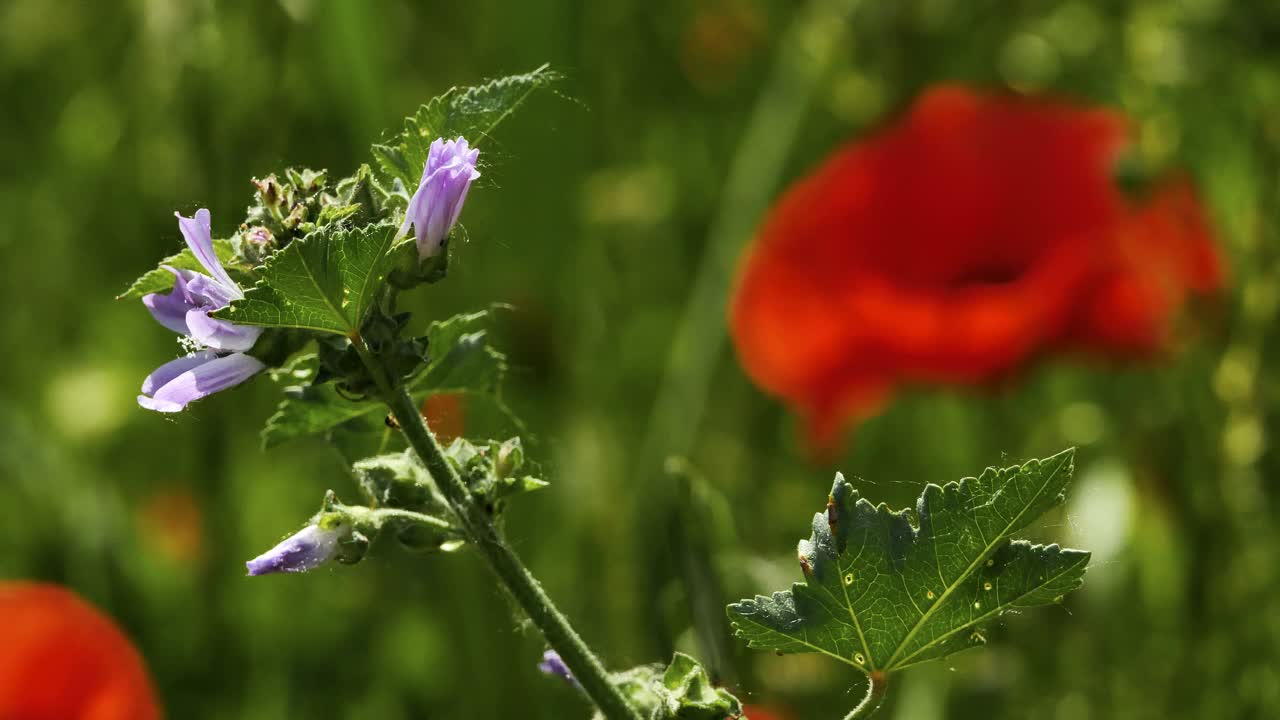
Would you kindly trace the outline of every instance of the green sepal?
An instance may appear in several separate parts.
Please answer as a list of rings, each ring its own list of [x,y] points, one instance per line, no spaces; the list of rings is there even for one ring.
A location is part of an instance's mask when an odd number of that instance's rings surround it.
[[[283,179],[274,174],[251,180],[256,191],[246,211],[242,232],[264,227],[281,247],[287,246],[292,240],[305,236],[319,225],[317,221],[326,206],[344,204],[328,191],[328,171],[305,168],[286,168]],[[247,246],[241,244],[240,251],[246,250]]]
[[[385,454],[362,459],[352,465],[353,475],[367,497],[371,498],[377,506],[392,507],[443,516],[450,512],[447,503],[437,490],[429,473],[410,449],[399,453]]]
[[[356,225],[381,219],[388,192],[380,186],[375,178],[371,167],[366,163],[360,166],[355,174],[340,181],[334,189],[338,202],[345,206],[358,205],[361,209],[361,213],[352,219]]]
[[[622,692],[630,704],[646,720],[727,720],[743,716],[741,702],[728,691],[714,686],[699,663],[690,656],[677,652],[666,668],[659,664],[645,665],[611,675],[611,680]],[[603,714],[596,713],[595,720],[603,720]]]
[[[439,251],[433,255],[426,258],[419,258],[415,243],[406,243],[398,248],[388,279],[389,284],[400,290],[409,290],[424,284],[432,284],[438,282],[446,277],[450,259],[450,236],[444,240]]]
[[[413,547],[419,549],[448,550],[461,545],[463,535],[449,520],[433,514],[397,508],[348,505],[338,502],[335,492],[330,490],[325,495],[320,512],[312,518],[311,523],[325,529],[351,527],[350,532],[340,541],[337,561],[352,565],[364,558],[374,540],[384,531],[392,533],[402,540],[409,535],[427,535],[434,539],[430,547]]]
[[[454,466],[474,496],[491,515],[501,514],[508,497],[538,490],[549,485],[546,481],[520,472],[523,464],[523,454],[519,438],[512,438],[504,442],[492,440],[483,445],[476,445],[465,439],[457,438],[445,450],[445,455]]]

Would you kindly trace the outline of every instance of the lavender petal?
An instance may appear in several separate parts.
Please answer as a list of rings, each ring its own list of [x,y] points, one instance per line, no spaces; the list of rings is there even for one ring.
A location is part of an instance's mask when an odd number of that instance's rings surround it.
[[[209,317],[210,308],[196,308],[188,311],[185,316],[185,323],[190,330],[189,336],[203,346],[224,351],[245,351],[251,349],[264,329],[259,327],[238,325],[222,320]]]
[[[244,295],[237,287],[227,287],[212,278],[199,273],[192,272],[188,275],[185,290],[193,305],[207,307],[211,310],[219,309],[227,306],[235,299]]]
[[[162,326],[182,335],[188,335],[189,331],[185,318],[191,306],[181,292],[176,288],[168,294],[153,293],[143,296],[142,301],[153,316]]]
[[[205,208],[197,210],[193,218],[185,218],[175,212],[182,233],[188,245],[200,263],[214,280],[230,289],[235,289],[238,293],[238,286],[228,275],[217,257],[212,241],[210,212]]]
[[[159,367],[144,379],[141,389],[142,394],[150,396],[154,394],[156,390],[164,386],[180,375],[201,365],[217,358],[216,352],[208,351],[200,351],[171,361]]]
[[[577,687],[581,687],[572,673],[559,654],[554,650],[549,649],[544,652],[542,662],[539,663],[538,669],[545,674],[551,676],[559,677]]]
[[[153,372],[143,384],[143,394],[138,397],[139,406],[161,412],[177,412],[183,410],[189,403],[243,382],[266,367],[262,362],[250,356],[238,352],[218,358],[209,350],[172,361]]]
[[[420,258],[424,259],[438,253],[445,239],[458,220],[471,183],[481,175],[475,168],[479,150],[469,148],[466,140],[460,137],[447,142],[439,138],[431,144],[420,184],[410,202],[401,231],[406,234],[411,225],[414,230]]]

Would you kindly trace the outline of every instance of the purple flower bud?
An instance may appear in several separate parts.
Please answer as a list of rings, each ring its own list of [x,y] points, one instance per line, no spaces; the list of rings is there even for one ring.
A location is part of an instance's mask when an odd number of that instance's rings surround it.
[[[246,563],[249,576],[256,576],[280,572],[305,572],[320,566],[333,559],[339,548],[339,541],[350,535],[352,527],[345,523],[329,529],[323,528],[315,524],[311,524],[281,542],[265,553]]]
[[[538,664],[538,669],[545,674],[551,676],[559,677],[576,687],[581,687],[580,685],[560,656],[555,650],[548,649],[544,652],[542,662]]]
[[[408,206],[401,234],[407,233],[411,224],[414,229],[420,260],[432,257],[440,251],[444,241],[458,220],[470,185],[481,174],[475,169],[479,149],[471,149],[463,137],[447,142],[441,138],[434,141],[430,147],[420,183]]]
[[[273,236],[269,229],[257,225],[256,227],[249,229],[245,236],[246,240],[257,245],[262,246],[273,245],[275,241]]]

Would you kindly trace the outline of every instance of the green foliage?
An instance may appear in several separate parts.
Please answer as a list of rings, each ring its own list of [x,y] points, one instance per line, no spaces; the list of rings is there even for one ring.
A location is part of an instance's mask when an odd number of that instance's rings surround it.
[[[320,229],[273,254],[259,270],[260,280],[245,296],[217,313],[218,317],[244,325],[295,328],[350,336],[358,332],[367,312],[373,305],[396,258],[397,227],[388,223],[348,229],[334,225]],[[412,241],[401,241],[400,247],[412,248]]]
[[[433,393],[462,392],[497,397],[506,366],[505,356],[489,344],[488,327],[492,318],[490,310],[458,315],[431,324],[424,337],[428,355],[425,365],[409,383],[409,389],[418,402]],[[285,385],[284,398],[262,431],[263,446],[268,448],[298,437],[326,432],[357,419],[385,415],[385,406],[373,399],[352,399],[345,397],[329,382],[316,382],[319,360],[315,353],[297,357],[285,367],[273,372],[273,378]]]
[[[252,181],[255,191],[243,223],[233,239],[236,255],[251,263],[261,263],[276,250],[319,229],[339,224],[364,224],[382,219],[385,194],[373,179],[371,170],[365,163],[355,173],[331,186],[327,171],[302,168],[287,168],[281,178],[274,174]]]
[[[647,720],[723,720],[740,717],[742,713],[741,703],[728,691],[713,686],[705,671],[695,659],[677,651],[668,667],[657,664],[641,666],[613,675],[612,680],[623,692],[632,706]],[[596,719],[600,720],[603,716],[597,713]]]
[[[429,473],[412,449],[400,453],[384,454],[359,460],[352,465],[352,473],[366,498],[373,507],[373,518],[379,523],[389,522],[401,543],[410,549],[451,551],[464,545],[466,533],[456,521],[454,512]],[[458,438],[445,449],[445,455],[464,480],[472,494],[493,516],[501,513],[508,498],[547,487],[545,481],[520,472],[524,464],[519,438],[503,441],[491,440],[479,445]],[[357,524],[357,529],[368,527]]]
[[[451,550],[462,545],[463,533],[442,514],[433,514],[392,507],[371,507],[341,504],[333,491],[327,491],[321,509],[309,522],[325,529],[349,528],[349,532],[342,539],[336,561],[346,564],[354,564],[364,558],[373,542],[384,530],[393,533],[403,541],[407,538],[413,538],[421,544],[411,546],[415,549]],[[370,458],[371,463],[394,463],[396,456],[386,456],[382,458]],[[408,468],[401,466],[388,471],[399,472]]]
[[[410,192],[417,187],[432,141],[442,137],[449,139],[463,135],[474,147],[482,144],[495,128],[536,90],[550,85],[560,78],[544,65],[530,72],[497,79],[475,87],[453,88],[420,107],[414,115],[406,118],[403,131],[373,146],[373,153],[383,176],[388,182],[399,180]]]
[[[467,485],[473,496],[479,499],[491,514],[500,512],[506,498],[537,490],[547,486],[545,481],[520,472],[524,463],[522,445],[517,437],[504,442],[490,441],[481,447],[461,438],[457,438],[445,450],[445,454]]]
[[[252,181],[256,191],[252,202],[246,211],[245,226],[250,229],[263,228],[283,247],[292,239],[303,236],[320,225],[316,220],[322,213],[323,209],[341,203],[333,195],[326,192],[328,181],[327,171],[304,168],[287,168],[283,179],[274,174]]]
[[[384,454],[359,460],[352,465],[353,476],[367,497],[377,506],[393,507],[443,516],[449,513],[446,502],[436,489],[429,473],[411,449],[400,453]]]
[[[164,266],[207,273],[189,248],[185,248],[178,253],[163,259],[156,268],[147,272],[137,279],[124,291],[117,296],[119,300],[138,299],[150,293],[167,292],[173,288],[174,276]],[[246,278],[248,269],[237,264],[232,241],[220,239],[213,242],[215,253],[234,280],[240,281]]]
[[[820,652],[867,672],[888,672],[985,643],[983,627],[1008,611],[1060,601],[1064,594],[1080,586],[1090,553],[1010,540],[1010,536],[1062,501],[1073,470],[1074,449],[1005,469],[988,468],[977,478],[926,487],[915,509],[919,527],[913,526],[909,510],[891,511],[885,504],[872,505],[838,474],[825,511],[814,515],[812,538],[799,544],[799,557],[808,583],[793,585],[793,589],[734,603],[727,608],[737,632],[752,647],[785,653]]]

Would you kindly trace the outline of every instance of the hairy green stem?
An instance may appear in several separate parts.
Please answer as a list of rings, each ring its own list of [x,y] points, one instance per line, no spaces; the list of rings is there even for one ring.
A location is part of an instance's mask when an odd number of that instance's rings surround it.
[[[883,672],[877,671],[869,674],[867,692],[862,701],[847,714],[843,720],[861,720],[872,717],[881,707],[886,699],[887,687],[887,675]]]
[[[428,525],[439,529],[448,530],[454,528],[450,523],[435,517],[421,513],[395,508],[376,508],[370,512],[380,521],[390,518],[405,520],[423,525]]]
[[[609,679],[605,669],[505,540],[487,512],[476,502],[462,479],[449,462],[408,392],[391,378],[378,360],[357,336],[352,341],[381,390],[385,401],[397,421],[407,441],[427,468],[475,547],[553,649],[559,654],[587,695],[608,720],[642,720]]]

